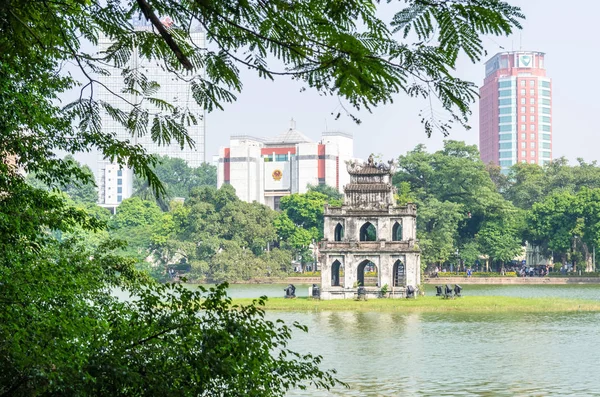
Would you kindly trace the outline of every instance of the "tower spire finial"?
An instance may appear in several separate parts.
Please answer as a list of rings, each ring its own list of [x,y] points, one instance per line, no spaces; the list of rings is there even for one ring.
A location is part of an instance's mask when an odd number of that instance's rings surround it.
[[[292,130],[296,129],[296,123],[294,119],[293,120],[293,116],[290,121],[290,130]]]

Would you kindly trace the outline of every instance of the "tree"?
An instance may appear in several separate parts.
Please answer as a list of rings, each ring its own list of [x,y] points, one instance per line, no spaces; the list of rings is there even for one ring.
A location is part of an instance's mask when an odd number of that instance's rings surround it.
[[[459,51],[475,61],[484,54],[479,34],[507,34],[519,26],[520,10],[503,2],[458,1],[428,2],[413,0],[393,18],[393,28],[405,35],[416,32],[416,44],[397,42],[386,25],[376,17],[376,7],[368,0],[351,3],[314,0],[292,3],[287,1],[245,2],[176,0],[150,1],[7,0],[0,5],[0,154],[0,221],[0,388],[1,394],[136,395],[226,394],[231,395],[283,395],[289,388],[311,384],[327,388],[337,383],[331,374],[318,370],[320,359],[287,351],[290,329],[265,320],[257,305],[233,309],[220,288],[209,298],[176,286],[154,284],[134,269],[135,260],[116,255],[117,244],[106,244],[92,251],[72,240],[59,242],[48,230],[69,231],[78,225],[92,231],[103,228],[102,223],[56,196],[28,185],[14,169],[14,163],[50,187],[76,183],[81,186],[93,182],[93,177],[72,163],[56,157],[55,152],[75,153],[94,150],[123,167],[133,168],[159,196],[166,191],[153,170],[157,160],[131,141],[119,142],[111,132],[102,129],[100,114],[107,113],[135,136],[150,134],[155,142],[193,145],[185,129],[202,116],[155,98],[158,85],[140,70],[124,68],[133,50],[146,59],[159,59],[173,74],[190,80],[195,100],[208,111],[224,107],[242,87],[238,66],[249,67],[267,80],[285,74],[324,94],[339,96],[356,108],[368,108],[391,101],[398,91],[415,96],[436,95],[455,121],[465,123],[475,94],[472,84],[452,76]],[[124,92],[113,93],[110,102],[96,96],[101,84],[93,76],[110,73],[108,66],[116,66],[127,85]],[[211,44],[199,50],[186,39],[198,23]],[[102,34],[114,43],[105,53],[85,52],[83,42],[97,43]],[[138,15],[151,22],[153,30],[135,30],[130,20]],[[59,98],[65,91],[79,89],[79,98],[64,107]],[[228,190],[215,193],[217,211],[231,201]],[[121,302],[110,294],[117,287],[133,294],[132,301]],[[82,77],[62,71],[66,63],[76,64]],[[170,28],[162,24],[156,15],[169,15],[175,23]],[[432,131],[438,120],[432,116],[424,120],[427,133]],[[212,217],[211,210],[196,203],[198,216]],[[273,63],[284,65],[282,70],[272,70]],[[147,110],[147,102],[159,111]],[[438,127],[447,133],[447,123]]]
[[[73,168],[83,175],[87,178],[87,182],[83,183],[77,180],[62,183],[52,186],[47,185],[36,177],[34,173],[28,174],[27,179],[28,183],[37,188],[49,190],[58,190],[67,194],[70,198],[79,203],[84,203],[92,206],[98,202],[98,194],[94,179],[93,173],[90,167],[86,165],[82,165],[74,159],[72,155],[66,155],[63,160],[69,168]]]
[[[514,210],[513,206],[501,196],[491,178],[489,170],[480,159],[476,146],[450,140],[445,142],[443,149],[434,153],[428,153],[424,145],[420,145],[403,156],[399,156],[397,173],[393,176],[393,181],[398,187],[403,201],[415,201],[418,205],[417,235],[420,247],[423,251],[423,264],[440,264],[451,259],[456,251],[462,247],[482,247],[475,239],[487,222],[509,216]]]
[[[178,197],[186,199],[189,197],[191,190],[204,186],[217,186],[217,178],[216,167],[207,163],[203,163],[200,167],[190,168],[183,159],[162,156],[158,159],[158,163],[154,166],[153,170],[160,180],[166,190],[166,198],[173,198]],[[134,177],[134,195],[147,199],[156,199],[156,198],[146,180],[139,177]]]
[[[110,233],[112,237],[123,241],[127,243],[125,251],[128,254],[136,257],[142,261],[146,259],[151,252],[152,238],[163,219],[161,210],[154,201],[142,200],[136,196],[123,201],[119,206],[116,213],[108,223]]]
[[[325,184],[312,185],[308,184],[308,192],[316,192],[321,193],[327,196],[329,201],[333,200],[337,203],[343,201],[343,194],[339,192],[336,188]]]

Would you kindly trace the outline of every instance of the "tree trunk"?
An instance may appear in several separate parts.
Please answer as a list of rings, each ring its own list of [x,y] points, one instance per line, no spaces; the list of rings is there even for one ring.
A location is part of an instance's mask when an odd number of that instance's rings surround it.
[[[595,270],[593,265],[592,256],[587,246],[588,245],[584,243],[582,246],[585,256],[585,261],[586,265],[585,272],[592,272]]]

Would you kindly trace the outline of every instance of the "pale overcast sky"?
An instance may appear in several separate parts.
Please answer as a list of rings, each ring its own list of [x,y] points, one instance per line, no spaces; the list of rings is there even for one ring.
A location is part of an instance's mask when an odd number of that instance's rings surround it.
[[[600,105],[596,95],[600,90],[599,78],[594,78],[599,62],[597,39],[594,28],[600,9],[600,2],[577,0],[570,2],[555,0],[509,0],[510,3],[521,7],[527,18],[523,23],[523,29],[510,37],[486,38],[483,43],[489,54],[481,63],[473,64],[464,58],[460,61],[457,73],[460,77],[474,82],[479,86],[483,83],[484,73],[483,63],[497,52],[523,49],[546,52],[545,63],[547,74],[553,80],[553,158],[564,156],[573,161],[580,156],[587,161],[600,160],[600,151],[596,148],[600,141],[597,136],[596,117],[600,116]],[[245,134],[257,136],[274,136],[289,128],[289,119],[294,118],[298,130],[317,141],[322,131],[342,131],[354,134],[355,156],[365,158],[371,153],[382,154],[384,158],[394,158],[413,148],[416,144],[423,143],[432,151],[442,147],[443,136],[439,132],[427,139],[420,122],[419,111],[427,105],[414,99],[398,95],[394,104],[375,108],[371,114],[364,112],[358,113],[363,123],[357,126],[350,118],[342,116],[337,122],[331,114],[340,111],[337,98],[323,97],[310,90],[300,93],[300,84],[285,78],[278,78],[273,82],[260,79],[244,69],[242,73],[244,88],[236,103],[225,106],[225,110],[208,113],[206,121],[206,158],[209,162],[222,146],[227,146],[231,135]],[[455,127],[448,139],[462,140],[472,144],[478,144],[478,102],[472,105],[471,131]],[[87,156],[79,157],[95,169],[95,157]],[[402,2],[397,2],[385,8],[399,8]]]

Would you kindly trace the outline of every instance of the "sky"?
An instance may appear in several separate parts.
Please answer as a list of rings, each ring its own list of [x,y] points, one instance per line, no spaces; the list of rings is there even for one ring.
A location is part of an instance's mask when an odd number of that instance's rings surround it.
[[[456,125],[446,139],[439,131],[428,138],[420,121],[419,110],[429,107],[427,103],[400,94],[395,98],[394,103],[374,108],[371,113],[364,111],[357,113],[362,122],[359,126],[344,114],[336,121],[334,115],[341,110],[337,97],[324,97],[312,90],[300,92],[301,84],[282,76],[272,81],[259,78],[253,72],[242,69],[243,90],[235,103],[225,105],[224,110],[208,113],[206,120],[206,158],[209,162],[220,148],[228,146],[230,135],[275,136],[288,129],[293,118],[299,131],[317,141],[323,131],[341,131],[353,134],[355,156],[364,159],[372,153],[381,155],[385,159],[397,158],[422,142],[431,151],[441,149],[444,139],[463,140],[470,144],[478,144],[478,102],[471,105],[470,131]],[[600,60],[594,29],[600,9],[600,2],[577,0],[568,3],[558,0],[509,0],[510,4],[520,6],[526,17],[522,29],[509,37],[485,37],[483,44],[489,55],[474,65],[464,56],[459,59],[456,75],[479,86],[483,84],[484,62],[498,52],[523,49],[544,52],[546,70],[553,83],[553,158],[564,156],[572,162],[581,157],[587,161],[600,160],[600,138],[597,133],[596,116],[600,115],[600,102],[596,96],[599,91],[600,78],[594,78]],[[95,170],[97,157],[77,156]],[[391,19],[390,7],[400,8],[403,3],[397,2],[383,10]]]

